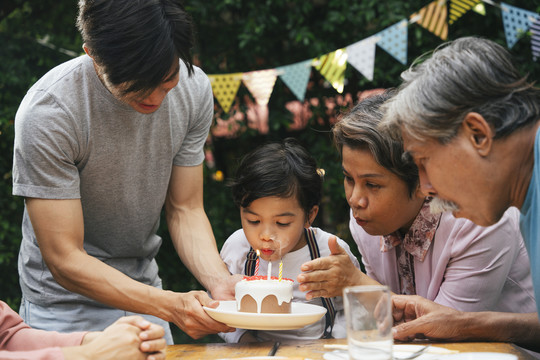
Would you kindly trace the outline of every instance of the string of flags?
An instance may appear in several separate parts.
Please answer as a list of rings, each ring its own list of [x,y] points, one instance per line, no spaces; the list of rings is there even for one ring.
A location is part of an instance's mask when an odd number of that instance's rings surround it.
[[[316,69],[339,94],[343,92],[345,81],[345,71],[348,63],[363,76],[372,82],[374,72],[376,47],[381,48],[396,60],[405,65],[407,60],[408,25],[416,24],[444,40],[448,38],[448,27],[456,23],[469,10],[485,16],[485,4],[500,8],[507,45],[510,50],[526,32],[531,31],[531,48],[532,56],[535,61],[540,57],[540,14],[501,2],[497,4],[491,0],[435,0],[410,16],[375,34],[345,47],[320,56],[316,58],[270,69],[240,73],[218,74],[209,75],[214,96],[225,114],[229,112],[242,83],[247,88],[259,108],[267,105],[278,77],[287,86],[299,101],[303,103],[312,68]]]

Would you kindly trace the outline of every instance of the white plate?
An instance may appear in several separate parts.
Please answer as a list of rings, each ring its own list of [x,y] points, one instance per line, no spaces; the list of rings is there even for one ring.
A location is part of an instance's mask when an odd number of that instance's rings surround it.
[[[301,328],[317,321],[326,313],[326,309],[321,306],[296,302],[291,303],[291,314],[270,314],[266,313],[262,314],[241,312],[237,311],[236,301],[221,301],[217,308],[202,307],[214,320],[215,320],[236,328],[255,330],[288,330]]]
[[[485,352],[465,352],[456,354],[449,355],[444,357],[444,360],[518,360],[517,356],[512,354],[507,353]]]
[[[417,360],[445,360],[450,359],[450,356],[462,355],[459,353],[455,354],[454,351],[442,347],[430,346],[426,352],[414,359]],[[393,355],[396,359],[408,357],[414,352],[419,350],[426,345],[402,344],[393,344]],[[330,352],[325,353],[323,357],[326,360],[349,360],[349,358],[347,350],[335,350]],[[514,358],[510,359],[496,359],[493,360],[515,360]],[[461,358],[455,358],[455,360],[461,360]],[[473,360],[486,360],[484,359],[475,359]]]
[[[397,358],[402,358],[406,357],[419,350],[427,345],[403,344],[393,344],[393,355]],[[455,354],[457,351],[447,349],[442,347],[434,346],[430,345],[426,352],[415,359],[426,360],[433,358],[437,358],[441,355]]]

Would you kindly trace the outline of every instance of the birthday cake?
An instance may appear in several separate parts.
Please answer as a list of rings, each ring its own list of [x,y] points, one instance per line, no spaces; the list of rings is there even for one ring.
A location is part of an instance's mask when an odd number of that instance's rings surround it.
[[[280,279],[272,276],[269,280],[267,276],[246,276],[235,285],[235,295],[238,312],[263,313],[291,313],[291,304],[293,296],[293,280],[285,278]]]

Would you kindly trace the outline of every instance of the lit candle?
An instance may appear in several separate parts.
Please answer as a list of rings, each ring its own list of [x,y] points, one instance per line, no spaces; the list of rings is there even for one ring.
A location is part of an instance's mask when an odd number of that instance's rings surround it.
[[[268,267],[267,280],[271,280],[272,264],[269,260],[268,265]]]
[[[280,282],[282,278],[283,266],[282,259],[279,264],[279,280]]]
[[[260,252],[258,248],[256,251],[257,258],[256,259],[255,276],[257,276],[259,271],[259,262]]]

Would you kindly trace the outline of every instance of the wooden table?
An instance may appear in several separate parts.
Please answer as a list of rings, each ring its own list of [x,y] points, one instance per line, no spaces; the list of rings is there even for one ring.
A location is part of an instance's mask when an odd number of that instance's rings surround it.
[[[188,359],[192,360],[209,359],[237,358],[255,356],[266,356],[272,347],[273,342],[265,342],[261,343],[241,344],[212,343],[210,344],[189,344],[171,345],[167,347],[166,356],[166,360],[179,359]],[[324,348],[324,344],[346,344],[346,339],[320,339],[322,340],[304,341],[283,341],[275,356],[281,356],[294,357],[297,359],[303,359],[322,360],[324,352],[331,351]],[[508,343],[484,343],[465,342],[461,343],[429,343],[433,345],[463,352],[495,352],[510,353],[518,356],[518,360],[532,360],[534,358],[524,351],[512,344]],[[414,344],[424,344],[424,342],[414,342]]]

